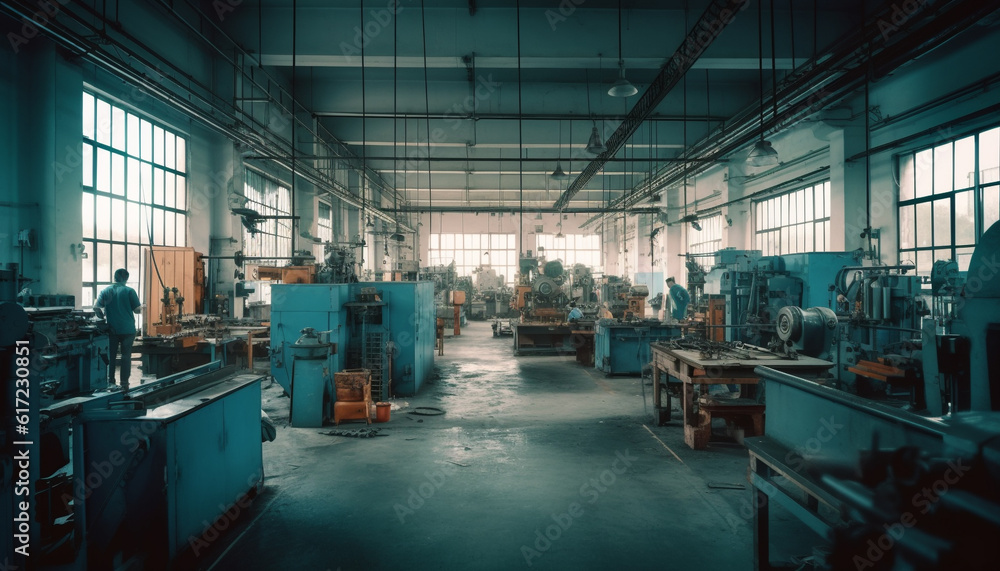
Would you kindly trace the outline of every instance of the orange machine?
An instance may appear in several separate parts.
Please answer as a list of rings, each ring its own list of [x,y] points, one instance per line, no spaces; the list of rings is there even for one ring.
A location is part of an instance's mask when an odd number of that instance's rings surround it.
[[[289,266],[283,267],[261,266],[248,266],[246,276],[252,280],[262,280],[279,281],[286,284],[306,284],[315,283],[316,267],[312,265],[307,266]]]
[[[181,311],[187,314],[203,312],[203,303],[205,287],[205,265],[202,254],[189,247],[170,247],[157,246],[145,249],[145,261],[143,287],[146,310],[143,316],[143,334],[153,336],[175,334],[181,330],[178,321]],[[153,262],[155,256],[155,268]]]

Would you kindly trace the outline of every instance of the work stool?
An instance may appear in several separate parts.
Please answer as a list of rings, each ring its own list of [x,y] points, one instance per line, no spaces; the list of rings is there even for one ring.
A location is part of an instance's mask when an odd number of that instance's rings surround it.
[[[764,436],[764,423],[765,405],[759,404],[754,399],[730,399],[722,400],[710,399],[699,405],[698,426],[685,425],[685,441],[692,449],[704,449],[710,440],[713,418],[721,418],[732,422],[749,433],[744,436]]]

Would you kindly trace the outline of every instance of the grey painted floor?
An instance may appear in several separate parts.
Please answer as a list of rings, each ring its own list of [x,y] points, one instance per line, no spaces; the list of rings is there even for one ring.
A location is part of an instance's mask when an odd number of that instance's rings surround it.
[[[265,409],[279,425],[277,440],[264,444],[266,488],[217,540],[200,545],[190,567],[206,569],[286,568],[309,569],[621,569],[626,568],[747,570],[753,568],[750,490],[709,488],[709,482],[746,484],[747,454],[738,444],[714,444],[702,452],[685,447],[679,420],[663,427],[649,426],[650,389],[634,377],[608,377],[574,363],[571,357],[512,357],[511,338],[493,338],[488,323],[472,323],[460,337],[446,340],[445,356],[436,358],[438,377],[424,386],[417,397],[399,399],[390,423],[376,424],[387,437],[360,439],[321,435],[322,430],[287,427],[288,403],[277,383],[264,388]],[[445,409],[445,416],[417,417],[405,413],[418,405]],[[350,423],[340,428],[361,428],[364,424]]]

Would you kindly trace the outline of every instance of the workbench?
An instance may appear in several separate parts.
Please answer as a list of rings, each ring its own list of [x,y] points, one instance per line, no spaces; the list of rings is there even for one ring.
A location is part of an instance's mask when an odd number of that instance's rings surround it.
[[[245,348],[248,356],[248,369],[252,369],[252,343],[266,341],[268,337],[269,326],[234,326],[215,331],[211,330],[197,331],[187,334],[183,333],[166,337],[143,337],[134,347],[133,354],[141,354],[143,358],[143,374],[152,374],[159,378],[193,367],[217,360],[221,361],[224,366],[231,364],[231,358]]]
[[[764,418],[764,404],[751,398],[717,399],[707,396],[706,385],[731,384],[742,385],[745,396],[747,387],[758,385],[759,377],[754,371],[755,366],[764,366],[806,377],[818,377],[834,366],[831,362],[804,356],[794,359],[788,359],[764,349],[747,345],[732,354],[706,356],[697,350],[677,349],[666,342],[651,343],[653,380],[654,422],[661,425],[671,420],[671,399],[668,391],[666,406],[662,406],[662,374],[678,379],[682,385],[682,407],[685,443],[694,449],[705,449],[710,438],[712,416],[723,418],[750,417],[754,434],[763,434]],[[696,408],[695,393],[696,389],[701,396]]]

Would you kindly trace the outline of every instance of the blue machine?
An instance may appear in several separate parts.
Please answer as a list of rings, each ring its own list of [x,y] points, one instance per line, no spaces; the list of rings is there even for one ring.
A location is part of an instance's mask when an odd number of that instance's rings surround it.
[[[809,252],[811,253],[789,254],[780,256],[784,261],[784,268],[789,274],[802,280],[803,284],[803,290],[801,307],[805,308],[814,307],[827,307],[833,309],[831,287],[838,272],[843,268],[857,263],[853,252]]]
[[[384,356],[391,365],[391,374],[387,379],[394,395],[414,395],[432,371],[436,328],[433,282],[366,282],[347,284],[277,284],[272,287],[271,332],[271,373],[284,389],[291,394],[293,359],[292,348],[304,328],[310,327],[317,331],[329,331],[330,342],[334,344],[333,372],[355,367],[376,368]],[[367,301],[373,291],[379,301]]]
[[[293,369],[293,346],[300,337],[304,328],[311,328],[316,331],[329,331],[330,342],[334,344],[332,350],[334,371],[344,370],[348,334],[346,326],[346,311],[342,306],[350,300],[348,284],[276,284],[271,287],[272,304],[271,311],[271,374],[290,395]]]
[[[84,408],[73,423],[73,462],[74,518],[78,535],[76,543],[85,547],[88,567],[108,567],[119,552],[127,559],[133,553],[147,553],[152,561],[172,561],[244,495],[257,493],[263,481],[260,375],[236,372],[235,367],[223,368],[219,361],[135,388],[126,402],[116,393],[73,405]],[[94,485],[111,481],[115,485]]]
[[[658,321],[648,320],[632,322],[623,322],[616,319],[601,319],[596,323],[595,340],[595,368],[609,375],[639,375],[643,367],[651,361],[650,343],[679,336],[683,333],[679,327],[664,324]]]

